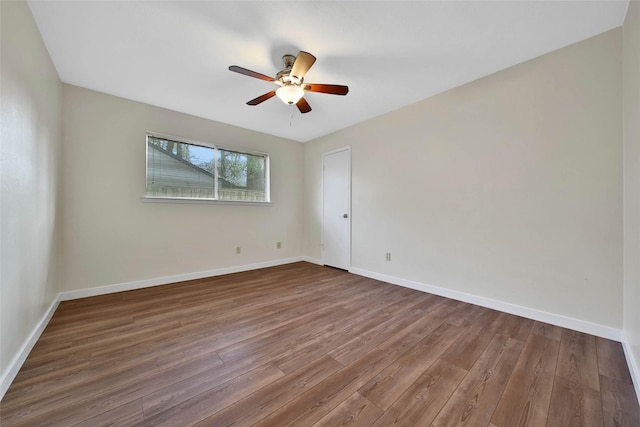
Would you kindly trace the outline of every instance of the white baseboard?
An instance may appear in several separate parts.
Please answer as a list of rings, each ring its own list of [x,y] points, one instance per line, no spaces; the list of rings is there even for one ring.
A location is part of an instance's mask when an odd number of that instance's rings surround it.
[[[229,267],[197,272],[174,275],[110,285],[90,288],[73,291],[62,292],[60,295],[60,301],[70,300],[131,290],[161,285],[216,276],[247,271],[287,264],[302,261],[306,261],[305,257],[295,257],[252,264]]]
[[[413,281],[366,270],[358,268],[350,268],[349,272],[359,275],[383,281],[405,287],[465,302],[493,309],[523,317],[582,332],[620,342],[622,337],[622,330],[586,321],[560,315],[488,298]]]
[[[24,344],[8,365],[8,369],[3,373],[0,382],[0,401],[1,401],[21,368],[27,357],[48,324],[59,304],[60,300],[58,295],[51,304]]]
[[[629,343],[628,338],[624,332],[622,334],[622,344],[626,359],[632,379],[639,404],[640,404],[640,366],[634,356]]]
[[[300,260],[314,264],[323,266],[324,265],[321,259],[316,258],[312,257],[304,256],[300,258],[302,259]]]

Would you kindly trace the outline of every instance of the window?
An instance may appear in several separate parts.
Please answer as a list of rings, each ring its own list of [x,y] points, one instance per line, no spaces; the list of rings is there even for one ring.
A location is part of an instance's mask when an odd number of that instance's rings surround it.
[[[202,143],[181,141],[177,138],[148,134],[147,139],[146,198],[185,199],[193,199],[238,202],[269,202],[269,155],[212,146]]]

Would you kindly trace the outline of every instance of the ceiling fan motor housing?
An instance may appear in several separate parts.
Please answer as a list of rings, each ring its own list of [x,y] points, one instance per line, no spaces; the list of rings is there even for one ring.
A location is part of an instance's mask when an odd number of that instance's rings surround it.
[[[283,86],[290,84],[299,85],[303,83],[303,78],[296,76],[291,75],[291,71],[294,63],[296,59],[296,56],[288,54],[284,54],[282,58],[285,68],[277,73],[276,78],[276,82]]]
[[[289,54],[285,54],[282,58],[283,61],[286,69],[291,69],[295,61],[296,57],[296,56]]]

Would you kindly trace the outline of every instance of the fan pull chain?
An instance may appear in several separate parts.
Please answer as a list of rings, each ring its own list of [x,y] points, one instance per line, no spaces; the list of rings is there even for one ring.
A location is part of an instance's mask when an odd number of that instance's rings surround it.
[[[292,127],[293,117],[293,107],[290,107],[290,127]]]

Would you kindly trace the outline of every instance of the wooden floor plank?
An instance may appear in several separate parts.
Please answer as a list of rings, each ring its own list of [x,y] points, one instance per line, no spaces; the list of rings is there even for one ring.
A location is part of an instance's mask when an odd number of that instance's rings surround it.
[[[45,401],[32,403],[29,407],[30,411],[28,420],[22,420],[19,425],[27,421],[36,425],[69,425],[89,419],[117,407],[142,398],[153,391],[164,387],[182,379],[197,374],[205,374],[209,370],[219,365],[220,361],[216,354],[210,357],[175,367],[161,373],[156,372],[149,375],[141,376],[129,375],[125,372],[121,374],[114,374],[106,379],[87,384],[80,388],[74,388],[66,389],[64,394],[51,394]],[[10,410],[5,414],[3,409],[3,421],[13,422]]]
[[[255,424],[256,427],[305,426],[312,425],[334,409],[363,385],[387,366],[392,359],[390,355],[380,350],[374,349],[365,356],[339,370],[295,399],[276,410]]]
[[[432,427],[473,426],[483,426],[488,425],[500,398],[505,388],[524,345],[522,341],[510,338],[505,335],[497,334],[464,379],[460,385],[433,422]]]
[[[468,328],[463,337],[448,349],[442,358],[461,367],[466,370],[469,370],[503,324],[509,315],[492,310],[487,310]]]
[[[572,426],[599,427],[604,425],[603,411],[600,393],[581,383],[579,380],[556,376],[548,414],[547,423],[548,426]]]
[[[387,410],[399,397],[430,365],[434,363],[437,359],[463,332],[463,328],[446,323],[441,325],[434,331],[420,341],[377,375],[359,389],[359,393],[382,409]]]
[[[112,371],[107,374],[94,374],[95,379],[88,378],[80,384],[73,383],[66,384],[64,378],[58,378],[56,386],[51,388],[55,391],[46,394],[46,389],[39,389],[35,396],[28,395],[27,399],[23,403],[9,399],[7,403],[2,403],[2,421],[9,424],[22,422],[25,415],[30,419],[42,420],[55,419],[59,416],[65,417],[71,402],[85,401],[92,398],[102,399],[105,393],[115,388],[137,383],[157,373],[157,367],[154,361],[131,365],[126,369],[116,372]]]
[[[391,318],[365,331],[351,341],[329,352],[330,355],[340,362],[346,365],[354,361],[368,352],[384,341],[415,322],[424,315],[423,307],[424,301],[418,300],[403,302],[402,306],[392,311],[393,315]]]
[[[452,313],[459,314],[457,309],[461,306],[457,304],[451,304],[446,302],[431,307],[428,311],[428,315],[423,316],[400,332],[393,335],[378,345],[377,347],[384,350],[389,353],[400,355],[406,352],[418,342],[431,333],[447,320],[451,317]]]
[[[352,427],[363,426],[370,426],[381,416],[383,412],[369,401],[356,392],[344,401],[336,408],[312,426],[315,427],[324,427],[347,426]]]
[[[531,334],[527,340],[495,411],[490,422],[497,427],[507,427],[518,426],[527,427],[542,426],[546,424],[548,410],[552,392],[560,344],[559,342],[536,334]]]
[[[74,424],[74,427],[90,427],[105,426],[109,425],[114,426],[127,426],[142,422],[144,418],[141,399],[138,399],[116,407],[101,414],[76,424]]]
[[[297,397],[337,371],[343,366],[329,356],[325,356],[311,364],[308,368],[300,370],[275,381],[243,399],[236,399],[235,403],[229,405],[222,410],[202,420],[198,425],[204,426],[253,425],[266,415],[276,410]]]
[[[621,343],[615,342],[604,338],[596,337],[597,361],[599,374],[603,375],[611,379],[632,384],[632,381],[629,370],[626,363],[626,359],[624,353]]]
[[[407,389],[375,423],[375,427],[408,426],[428,426],[433,420],[461,382],[468,371],[439,358],[414,382]]]
[[[223,383],[206,391],[165,409],[162,412],[146,415],[144,421],[136,425],[145,426],[155,426],[159,425],[170,426],[180,426],[192,425],[224,409],[238,400],[258,390],[271,384],[276,380],[285,377],[283,373],[272,364],[265,364]]]
[[[315,323],[324,322],[328,319],[348,315],[343,307],[336,307],[324,312],[318,313],[312,316],[307,315],[301,316],[300,320],[295,322],[296,326],[286,323],[276,328],[246,339],[240,342],[219,348],[217,351],[220,357],[226,362],[258,352],[268,352],[275,347],[280,347],[285,346],[289,348],[294,348],[298,340],[309,334],[309,329],[306,323]]]
[[[595,337],[577,331],[563,330],[558,362],[557,375],[567,380],[576,382],[595,391],[599,391],[599,373],[597,357],[596,342]]]
[[[520,340],[523,344],[527,339],[533,328],[535,321],[518,316],[512,315],[506,315],[506,319],[499,327],[496,332],[516,340]]]
[[[474,324],[478,323],[479,319],[487,313],[495,311],[487,308],[468,304],[453,300],[448,300],[446,304],[453,304],[456,308],[446,320],[450,323],[456,326],[469,327]]]
[[[254,358],[245,358],[232,362],[216,366],[209,370],[202,372],[194,372],[194,374],[179,381],[171,383],[166,386],[152,391],[143,397],[142,401],[144,412],[146,417],[150,417],[199,395],[238,377],[255,367],[261,366],[269,362],[268,358],[259,356]]]
[[[550,339],[555,339],[553,340],[561,341],[562,333],[562,329],[561,327],[542,322],[536,321],[532,329],[532,333],[544,336]]]
[[[439,427],[457,425],[485,427],[602,425],[609,426],[640,426],[640,409],[620,343],[363,277],[331,268],[300,262],[280,266],[62,302],[0,403],[1,426],[149,426],[153,425],[270,426],[398,425]]]
[[[601,375],[600,377],[601,393],[604,423],[605,427],[624,427],[640,426],[640,407],[637,400],[632,383]]]
[[[326,354],[346,345],[384,322],[394,315],[394,308],[398,302],[384,307],[373,305],[369,311],[365,308],[358,310],[359,314],[357,321],[350,321],[351,317],[343,318],[342,327],[338,327],[334,329],[329,329],[316,339],[311,340],[293,351],[285,355],[276,358],[275,362],[281,370],[286,373],[292,372],[298,369],[312,361]]]

